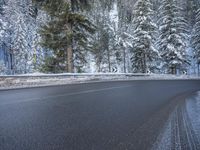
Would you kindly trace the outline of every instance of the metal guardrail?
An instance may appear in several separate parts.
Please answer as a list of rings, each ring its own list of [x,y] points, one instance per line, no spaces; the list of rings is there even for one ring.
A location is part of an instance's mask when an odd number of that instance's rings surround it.
[[[105,77],[108,76],[106,77],[114,76],[112,77],[124,76],[128,77],[139,76],[150,76],[150,74],[134,73],[64,73],[60,74],[32,74],[16,75],[0,75],[0,78],[40,78],[57,77]]]

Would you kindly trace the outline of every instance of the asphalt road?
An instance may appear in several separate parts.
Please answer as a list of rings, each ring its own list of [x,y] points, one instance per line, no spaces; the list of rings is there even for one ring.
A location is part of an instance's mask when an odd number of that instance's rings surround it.
[[[136,150],[140,150],[151,149],[156,140],[172,109],[181,96],[191,94],[192,92],[200,90],[200,80],[177,81],[123,81],[95,83],[82,84],[37,88],[22,89],[16,90],[0,91],[0,150]]]

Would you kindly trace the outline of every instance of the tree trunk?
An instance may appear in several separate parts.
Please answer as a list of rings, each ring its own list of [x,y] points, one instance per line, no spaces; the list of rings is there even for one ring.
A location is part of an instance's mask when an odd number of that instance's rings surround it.
[[[144,54],[144,66],[143,73],[147,73],[147,56],[148,55]]]
[[[73,65],[74,67],[73,62],[73,50],[71,44],[69,44],[67,50],[67,70],[69,73],[73,73],[74,72]]]
[[[107,53],[108,61],[108,67],[110,73],[111,71],[111,64],[110,55],[110,51],[111,50],[107,49]]]
[[[67,49],[67,72],[72,73],[74,72],[74,68],[73,57],[73,35],[72,24],[68,24],[68,29],[69,35],[68,39],[69,37],[67,44],[68,42]]]
[[[124,73],[126,73],[126,50],[124,48],[123,53],[124,57],[123,55],[124,59],[124,61],[123,59],[124,63]]]
[[[176,70],[175,67],[171,67],[170,69],[171,71],[169,72],[173,75],[174,75],[176,71],[174,70]]]
[[[174,67],[172,67],[172,74],[175,75],[177,74],[177,70],[176,66]]]

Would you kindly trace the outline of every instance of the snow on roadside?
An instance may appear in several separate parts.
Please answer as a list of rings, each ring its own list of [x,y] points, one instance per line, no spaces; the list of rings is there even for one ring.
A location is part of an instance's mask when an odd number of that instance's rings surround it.
[[[189,118],[191,122],[193,128],[195,132],[198,137],[199,141],[200,139],[200,91],[198,92],[192,96],[193,97],[188,98],[186,107],[188,115],[189,115]]]
[[[116,80],[123,79],[119,77],[104,77],[86,76],[74,77],[70,76],[66,77],[50,77],[52,76],[46,77],[37,77],[29,76],[27,77],[11,77],[1,78],[0,76],[0,90],[10,89],[21,88],[36,87],[51,86],[58,85],[75,84],[79,83],[96,82],[101,81]]]
[[[36,73],[32,74],[29,74],[13,76],[0,76],[0,90],[3,89],[23,88],[28,87],[46,86],[57,85],[73,84],[78,83],[90,82],[109,81],[116,81],[121,80],[125,81],[130,80],[172,80],[193,79],[195,80],[200,78],[196,76],[182,76],[166,75],[146,74],[138,74],[126,73],[128,74],[120,73],[115,73],[117,74],[109,73],[97,73],[99,74],[86,73],[80,74],[76,73],[56,74],[51,74]]]
[[[152,148],[152,150],[161,150],[159,149],[166,150],[175,149],[179,150],[184,149],[188,149],[190,146],[190,149],[198,149],[200,146],[200,91],[188,97],[187,96],[183,99],[178,100],[178,102],[174,109],[169,116],[168,120],[167,120],[165,125],[162,130],[164,132],[161,132],[157,139]]]

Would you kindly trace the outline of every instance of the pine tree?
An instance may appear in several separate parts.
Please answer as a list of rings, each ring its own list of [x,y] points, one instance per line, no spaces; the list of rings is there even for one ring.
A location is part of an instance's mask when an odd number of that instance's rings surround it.
[[[184,18],[183,16],[182,18],[181,8],[178,7],[177,4],[176,0],[163,0],[163,1],[160,8],[160,14],[159,23],[158,21],[160,34],[158,45],[164,62],[164,68],[167,68],[168,72],[172,74],[177,74],[178,69],[180,70],[184,70],[189,62],[186,51],[187,44],[186,46],[187,36],[187,23]]]
[[[152,6],[150,0],[140,0],[136,3],[135,7],[134,18],[133,25],[134,23],[134,39],[133,44],[132,55],[131,59],[134,71],[135,72],[146,73],[149,71],[154,71],[156,64],[155,64],[159,57],[159,52],[155,49],[154,44],[155,38],[154,38],[157,26],[152,22],[152,14],[153,12],[151,8]]]
[[[30,71],[31,71],[32,66],[31,57],[31,36],[33,31],[31,27],[32,25],[32,20],[30,19],[29,10],[29,5],[30,0],[17,0],[19,1],[7,0],[6,3],[4,14],[4,18],[7,23],[6,31],[7,33],[5,40],[6,39],[5,43],[8,45],[9,49],[9,53],[12,54],[12,59],[10,63],[12,63],[11,68],[13,73],[26,73]]]
[[[194,49],[194,58],[195,58],[198,65],[198,73],[200,73],[200,67],[199,69],[200,65],[200,9],[198,9],[196,13],[196,22],[194,28],[194,33],[193,37],[192,42]]]
[[[135,71],[133,72],[158,72],[156,67],[160,65],[158,59],[158,52],[154,49],[158,49],[162,55],[163,72],[175,73],[179,70],[189,69],[188,64],[191,57],[193,49],[195,50],[195,59],[193,59],[191,64],[196,68],[196,60],[198,63],[198,54],[197,52],[198,42],[195,43],[198,31],[196,25],[193,33],[189,32],[189,36],[187,38],[186,23],[189,30],[193,29],[195,22],[195,10],[199,7],[200,1],[196,0],[148,0],[144,2],[145,7],[150,4],[148,12],[140,7],[135,8],[134,4],[138,5],[138,0],[103,0],[99,1],[91,0],[0,0],[0,46],[4,47],[1,58],[5,58],[5,64],[11,68],[15,67],[17,73],[33,72],[45,63],[44,67],[47,72],[62,72],[66,71],[71,72],[84,72],[89,70],[105,72],[112,72],[114,67],[119,72]],[[84,21],[87,17],[96,27],[96,34],[92,35],[85,29],[92,26]],[[155,47],[155,42],[154,33],[156,29],[153,23],[157,20],[160,27],[158,39],[158,43]],[[144,28],[140,31],[141,26],[148,25],[148,22],[153,29]],[[151,45],[151,50],[147,48],[140,48],[142,44],[146,46]],[[191,34],[194,34],[192,44],[189,40]],[[66,10],[61,3],[69,4]],[[45,28],[41,32],[37,32],[41,26]],[[136,15],[137,10],[141,10],[141,14]],[[19,36],[18,31],[19,27],[21,31]],[[187,52],[191,56],[188,58]],[[24,65],[27,60],[26,68]],[[136,10],[134,14],[132,10]],[[92,69],[88,69],[90,65]]]
[[[132,67],[130,57],[131,59],[131,51],[130,53],[133,43],[132,45],[133,37],[133,23],[132,25],[133,17],[133,11],[135,4],[136,0],[128,0],[120,1],[122,0],[117,0],[118,22],[117,34],[118,52],[117,51],[118,57],[118,63],[120,63],[121,69],[121,71],[125,73],[128,72],[132,72]]]
[[[92,47],[92,51],[91,51],[94,56],[96,65],[97,67],[97,71],[100,72],[105,71],[107,67],[108,62],[107,59],[106,51],[108,51],[109,40],[109,36],[106,30],[105,20],[106,18],[102,19],[102,16],[100,17],[101,16],[97,17],[95,21],[97,24],[97,30],[95,35],[91,42]],[[101,15],[103,14],[98,14]],[[106,64],[106,68],[105,66]]]
[[[5,34],[6,34],[5,31],[7,24],[5,21],[4,14],[4,7],[5,3],[2,1],[0,1],[0,44],[2,45]]]
[[[192,28],[195,23],[195,14],[197,10],[198,6],[196,0],[186,0],[186,2],[184,4],[184,10],[185,18],[187,21],[189,25],[189,27],[191,27]]]
[[[61,60],[61,65],[65,64],[66,66],[66,71],[69,72],[73,72],[74,70],[74,59],[73,61],[75,47],[76,47],[78,43],[78,46],[86,46],[87,40],[86,32],[87,33],[93,33],[94,29],[94,26],[90,23],[91,22],[82,15],[78,13],[73,12],[71,9],[71,5],[63,0],[59,0],[57,1],[51,0],[50,2],[44,5],[44,9],[46,10],[50,17],[50,20],[47,24],[43,26],[40,32],[42,37],[42,43],[41,41],[42,46],[43,46],[48,49],[52,49],[57,58],[56,58],[58,61]]]
[[[98,72],[111,72],[119,70],[118,68],[117,59],[118,52],[117,47],[117,21],[116,5],[114,9],[114,5],[117,3],[113,3],[110,1],[97,1],[93,6],[93,7],[88,15],[93,21],[96,26],[96,33],[91,40],[92,51],[91,51],[94,58],[95,66],[95,70]]]
[[[15,35],[14,33],[12,47],[14,56],[15,58],[15,73],[19,74],[21,73],[25,73],[29,72],[31,65],[31,63],[29,61],[29,52],[30,48],[28,44],[29,44],[27,40],[28,38],[28,34],[26,34],[27,30],[26,24],[23,22],[23,18],[19,16],[19,18],[17,20],[16,25],[14,29]]]

